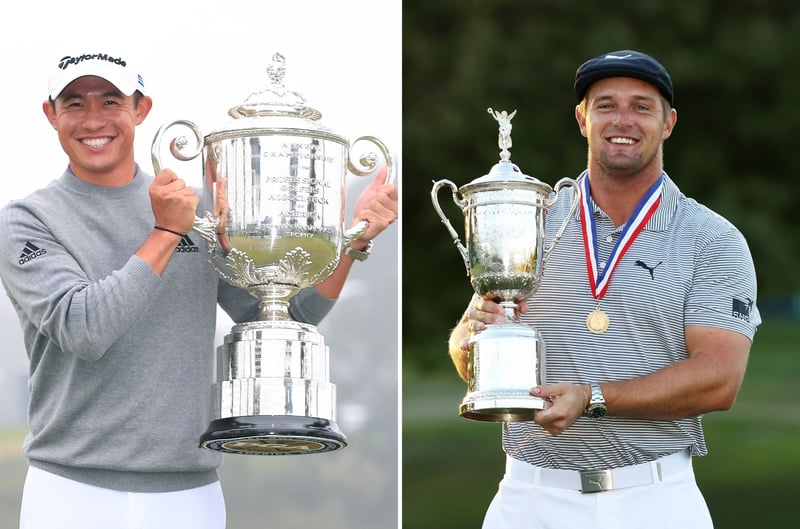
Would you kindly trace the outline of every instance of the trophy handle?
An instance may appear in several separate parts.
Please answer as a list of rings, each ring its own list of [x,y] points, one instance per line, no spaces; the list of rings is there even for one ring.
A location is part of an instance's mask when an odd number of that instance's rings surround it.
[[[352,158],[348,156],[347,167],[350,171],[358,176],[365,176],[371,174],[377,166],[377,154],[373,152],[367,152],[358,159],[358,166],[354,163]],[[387,147],[382,141],[373,136],[361,136],[352,142],[353,146],[360,142],[368,142],[378,147],[386,162],[387,168],[386,184],[394,184],[394,163]]]
[[[559,192],[565,187],[572,187],[574,190],[574,198],[569,211],[554,238],[549,248],[545,249],[543,255],[542,267],[543,269],[552,251],[562,236],[565,230],[567,225],[576,212],[580,202],[580,195],[578,191],[578,184],[576,180],[565,177],[558,181],[554,188],[555,195],[551,201],[546,201],[546,207],[549,208],[557,201]]]
[[[343,247],[349,245],[352,241],[356,239],[365,232],[369,224],[367,220],[362,220],[343,232],[343,241],[342,243]]]
[[[372,173],[377,166],[377,154],[374,152],[368,152],[360,157],[357,162],[357,166],[348,154],[347,167],[349,171],[358,176],[366,176]],[[388,149],[382,141],[373,136],[361,136],[352,142],[353,145],[362,142],[368,142],[378,147],[386,162],[387,168],[387,173],[385,183],[390,184],[394,184],[394,164],[392,158]],[[361,221],[344,231],[343,236],[343,246],[347,246],[365,232],[368,226],[368,221]]]
[[[191,130],[194,136],[194,144],[191,149],[187,151],[189,141],[186,136],[181,135],[171,138],[169,145],[169,152],[176,159],[180,161],[190,161],[196,158],[202,151],[204,145],[203,138],[198,126],[194,122],[181,119],[162,125],[157,132],[152,143],[151,152],[152,163],[156,174],[163,169],[160,157],[161,147],[168,130],[175,126],[182,126]],[[216,249],[217,239],[215,231],[220,221],[207,211],[204,217],[195,216],[193,228],[208,244],[208,250],[213,253]]]
[[[188,144],[188,139],[184,136],[178,136],[173,138],[170,142],[170,153],[177,159],[181,161],[189,161],[194,159],[202,152],[203,144],[203,138],[198,127],[195,123],[188,120],[178,120],[162,125],[157,132],[152,144],[151,151],[152,162],[156,173],[160,172],[163,167],[160,160],[161,145],[163,141],[163,137],[170,128],[180,125],[189,128],[194,134],[195,144],[192,150],[187,153],[183,152]]]
[[[441,208],[438,199],[438,193],[441,188],[445,186],[450,187],[454,203],[463,210],[463,201],[459,200],[457,187],[451,180],[443,179],[444,180],[435,181],[431,193],[431,197],[434,208],[453,239],[455,245],[461,255],[466,267],[468,277],[470,270],[470,265],[468,253],[466,248],[461,242],[457,233]]]

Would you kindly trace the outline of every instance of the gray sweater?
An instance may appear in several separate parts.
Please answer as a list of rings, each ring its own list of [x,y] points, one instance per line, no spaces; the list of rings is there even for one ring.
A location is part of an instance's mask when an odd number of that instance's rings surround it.
[[[197,447],[199,439],[211,420],[214,341],[217,302],[236,322],[255,320],[257,301],[247,293],[220,280],[209,264],[204,240],[193,232],[182,239],[161,278],[135,254],[152,230],[154,220],[147,190],[153,178],[137,169],[136,178],[126,186],[110,188],[92,185],[76,178],[68,169],[59,180],[19,201],[13,201],[0,210],[0,278],[19,317],[30,365],[29,433],[23,447],[31,465],[77,481],[118,490],[156,492],[186,489],[216,481],[221,454]],[[293,316],[316,325],[333,304],[310,288],[292,299]]]

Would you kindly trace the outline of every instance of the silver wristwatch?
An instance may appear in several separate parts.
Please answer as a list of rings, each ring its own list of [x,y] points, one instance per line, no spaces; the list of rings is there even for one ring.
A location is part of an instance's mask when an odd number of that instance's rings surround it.
[[[591,394],[590,400],[585,412],[588,417],[595,419],[602,417],[606,415],[607,409],[603,394],[599,384],[594,383],[590,384]]]
[[[359,261],[363,261],[367,259],[371,252],[373,243],[371,239],[363,250],[357,250],[353,248],[349,245],[345,246],[343,251],[344,255],[348,256],[355,260]]]

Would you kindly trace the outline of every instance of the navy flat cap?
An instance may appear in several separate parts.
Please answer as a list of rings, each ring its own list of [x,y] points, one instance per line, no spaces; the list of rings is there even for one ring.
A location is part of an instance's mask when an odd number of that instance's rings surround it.
[[[642,80],[655,86],[671,105],[674,105],[674,91],[671,79],[667,71],[656,59],[644,53],[632,50],[622,50],[605,54],[589,60],[584,63],[577,69],[574,87],[576,95],[579,101],[583,99],[590,85],[599,80],[611,77],[629,77]]]

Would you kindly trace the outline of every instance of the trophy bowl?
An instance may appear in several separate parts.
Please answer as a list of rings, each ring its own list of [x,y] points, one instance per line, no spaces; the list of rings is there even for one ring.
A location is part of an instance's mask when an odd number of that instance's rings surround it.
[[[490,296],[503,307],[507,320],[503,323],[487,325],[485,330],[472,335],[469,344],[467,372],[467,393],[458,409],[461,417],[479,421],[510,422],[533,420],[533,410],[545,408],[544,399],[529,394],[531,388],[544,383],[545,373],[544,363],[545,345],[540,333],[533,327],[516,321],[517,302],[535,292],[539,285],[546,260],[562,235],[578,204],[577,198],[549,247],[545,248],[545,232],[546,212],[555,203],[562,188],[577,185],[573,179],[563,178],[553,187],[521,172],[510,160],[511,120],[516,113],[498,112],[488,109],[499,123],[500,160],[487,174],[459,188],[450,180],[435,181],[430,195],[435,209],[448,230],[463,258],[472,287],[478,297]],[[442,187],[450,187],[454,203],[463,211],[467,246],[463,244],[439,205],[438,194]]]
[[[201,204],[212,204],[221,199],[227,200],[228,214],[223,224],[208,211],[196,218],[193,228],[207,243],[211,264],[223,280],[242,288],[259,300],[258,320],[236,324],[217,350],[214,383],[215,395],[214,418],[199,443],[203,447],[229,453],[264,455],[286,455],[328,452],[346,446],[346,438],[336,423],[336,386],[329,381],[329,349],[314,325],[293,320],[289,313],[290,300],[302,289],[319,284],[338,267],[341,249],[365,231],[365,221],[345,231],[345,179],[348,171],[365,177],[377,167],[378,155],[372,151],[354,162],[351,142],[320,124],[321,113],[305,104],[303,96],[284,87],[285,59],[277,53],[267,71],[271,83],[265,90],[251,94],[243,103],[229,109],[232,121],[204,136],[194,122],[181,119],[161,126],[151,147],[154,169],[160,171],[162,145],[169,140],[169,152],[176,160],[189,161],[202,154],[204,175]],[[377,147],[388,166],[387,182],[392,180],[392,163],[388,150],[379,139],[364,135],[353,142]],[[224,179],[225,197],[216,196],[217,180]],[[169,133],[175,131],[188,131],[189,136]]]

